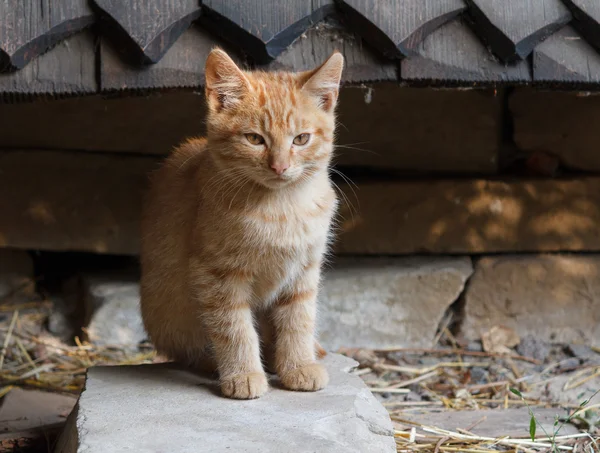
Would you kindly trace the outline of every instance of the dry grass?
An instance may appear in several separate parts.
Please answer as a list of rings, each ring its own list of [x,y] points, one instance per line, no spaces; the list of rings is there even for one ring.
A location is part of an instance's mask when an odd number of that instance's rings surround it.
[[[68,345],[49,334],[42,328],[51,308],[51,304],[46,302],[0,306],[0,314],[10,312],[11,320],[7,326],[0,324],[0,338],[4,338],[2,351],[0,353],[0,397],[4,396],[15,386],[44,390],[62,393],[79,394],[84,385],[86,369],[91,366],[100,365],[118,365],[151,363],[156,355],[150,347],[123,349],[123,346],[99,346],[80,341],[76,336],[74,345]]]

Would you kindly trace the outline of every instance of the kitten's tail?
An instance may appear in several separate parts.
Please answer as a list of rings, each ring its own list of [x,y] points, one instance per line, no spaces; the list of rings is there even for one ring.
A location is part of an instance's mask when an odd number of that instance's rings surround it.
[[[323,359],[327,354],[326,350],[322,348],[320,344],[317,342],[315,342],[315,346],[316,354],[318,359]]]

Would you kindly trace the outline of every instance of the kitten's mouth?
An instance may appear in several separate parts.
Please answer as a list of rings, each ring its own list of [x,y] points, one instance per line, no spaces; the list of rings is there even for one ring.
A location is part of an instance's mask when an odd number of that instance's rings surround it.
[[[284,175],[271,175],[264,179],[264,185],[270,188],[279,188],[283,187],[287,185],[295,180],[293,177]]]

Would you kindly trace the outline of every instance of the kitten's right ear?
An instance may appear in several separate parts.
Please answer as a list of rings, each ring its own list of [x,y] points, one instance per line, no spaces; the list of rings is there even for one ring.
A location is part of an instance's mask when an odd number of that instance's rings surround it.
[[[205,69],[205,75],[206,81],[205,90],[209,108],[216,111],[237,105],[244,96],[250,89],[249,81],[243,73],[229,56],[225,52],[220,49],[213,49],[206,60]]]

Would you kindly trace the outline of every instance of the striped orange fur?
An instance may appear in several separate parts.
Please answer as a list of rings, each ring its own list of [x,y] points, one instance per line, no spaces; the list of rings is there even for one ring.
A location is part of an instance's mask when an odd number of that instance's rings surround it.
[[[141,306],[145,326],[157,350],[171,359],[199,369],[217,367],[224,396],[244,399],[260,397],[268,388],[264,366],[278,373],[283,386],[291,390],[314,391],[324,387],[328,380],[326,369],[316,361],[326,353],[315,340],[316,305],[322,262],[331,238],[331,223],[338,203],[329,178],[328,168],[332,156],[336,105],[343,62],[342,56],[335,52],[321,67],[300,73],[241,71],[223,50],[214,49],[206,61],[207,137],[188,141],[175,150],[152,176],[150,189],[145,202],[142,225],[142,265]]]

